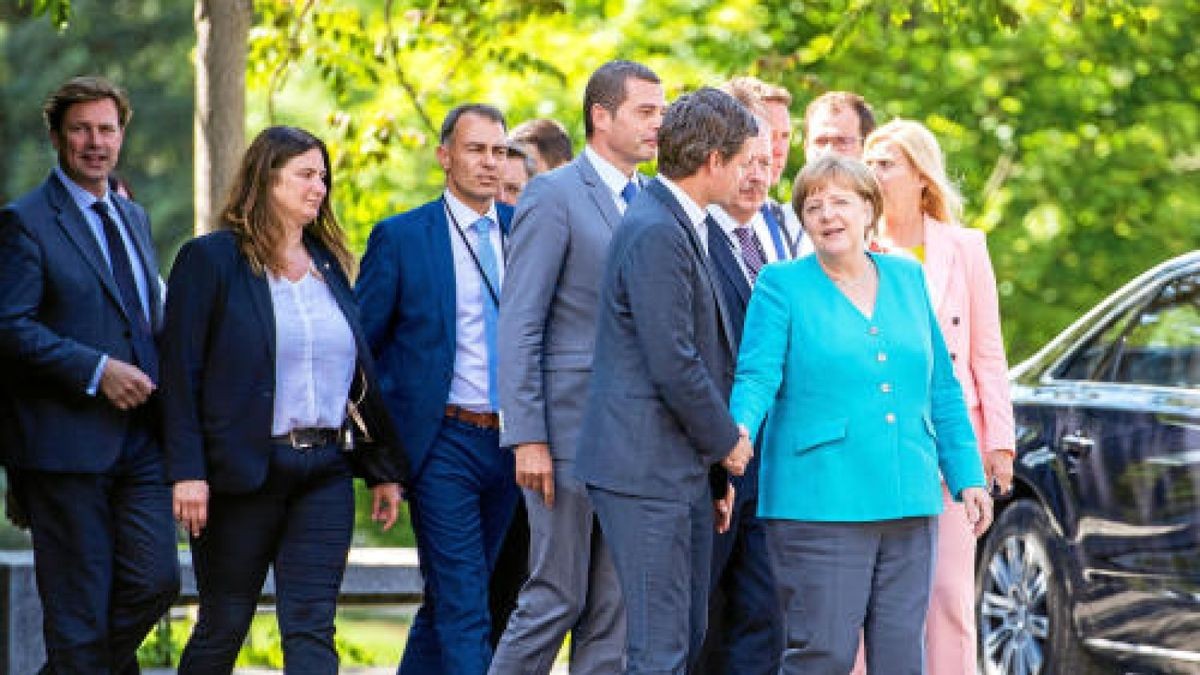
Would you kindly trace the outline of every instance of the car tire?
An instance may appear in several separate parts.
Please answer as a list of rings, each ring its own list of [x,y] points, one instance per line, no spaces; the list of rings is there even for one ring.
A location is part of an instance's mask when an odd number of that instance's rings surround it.
[[[1072,626],[1069,598],[1063,574],[1068,569],[1064,545],[1052,529],[1048,518],[1039,504],[1027,499],[1014,502],[1001,513],[983,545],[976,576],[976,607],[980,672],[984,675],[1097,675],[1115,672],[1098,662],[1083,648]]]

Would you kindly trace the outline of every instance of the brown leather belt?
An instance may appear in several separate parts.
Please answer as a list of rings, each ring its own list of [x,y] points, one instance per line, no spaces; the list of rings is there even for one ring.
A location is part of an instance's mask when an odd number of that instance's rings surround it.
[[[339,430],[330,428],[303,428],[291,430],[288,434],[271,437],[272,443],[287,445],[297,450],[306,450],[324,446],[336,444],[339,439]]]
[[[445,409],[445,417],[459,421],[477,427],[490,430],[499,430],[500,426],[499,421],[499,417],[497,413],[484,412],[475,412],[453,404],[448,404]]]

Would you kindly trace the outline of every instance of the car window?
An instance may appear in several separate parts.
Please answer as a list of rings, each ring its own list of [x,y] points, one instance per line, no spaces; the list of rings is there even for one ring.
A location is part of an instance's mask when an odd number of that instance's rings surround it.
[[[1200,389],[1200,272],[1178,279],[1164,286],[1158,296],[1145,306],[1116,346],[1113,361],[1112,380],[1116,382],[1194,389]]]
[[[1107,368],[1102,367],[1108,360],[1112,347],[1125,332],[1131,321],[1132,317],[1137,315],[1137,311],[1141,306],[1140,302],[1132,310],[1128,308],[1111,321],[1107,327],[1090,338],[1086,344],[1066,360],[1054,377],[1063,380],[1086,380],[1095,379],[1098,373],[1107,372]]]

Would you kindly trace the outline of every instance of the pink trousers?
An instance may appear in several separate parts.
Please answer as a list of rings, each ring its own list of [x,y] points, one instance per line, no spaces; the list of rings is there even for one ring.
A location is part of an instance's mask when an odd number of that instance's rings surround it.
[[[977,671],[976,624],[974,611],[975,551],[976,542],[962,504],[954,501],[943,483],[944,512],[939,516],[935,569],[926,624],[926,651],[927,675],[974,675]],[[977,437],[983,438],[980,408],[972,408],[970,415]],[[864,650],[860,647],[856,663],[850,675],[866,675]]]

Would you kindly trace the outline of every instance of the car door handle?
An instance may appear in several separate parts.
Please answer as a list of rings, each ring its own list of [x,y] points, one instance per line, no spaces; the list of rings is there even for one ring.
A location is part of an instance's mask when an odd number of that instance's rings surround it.
[[[1076,457],[1083,457],[1090,453],[1094,447],[1094,440],[1090,438],[1080,431],[1064,435],[1061,439],[1061,443],[1064,451],[1069,455]]]

